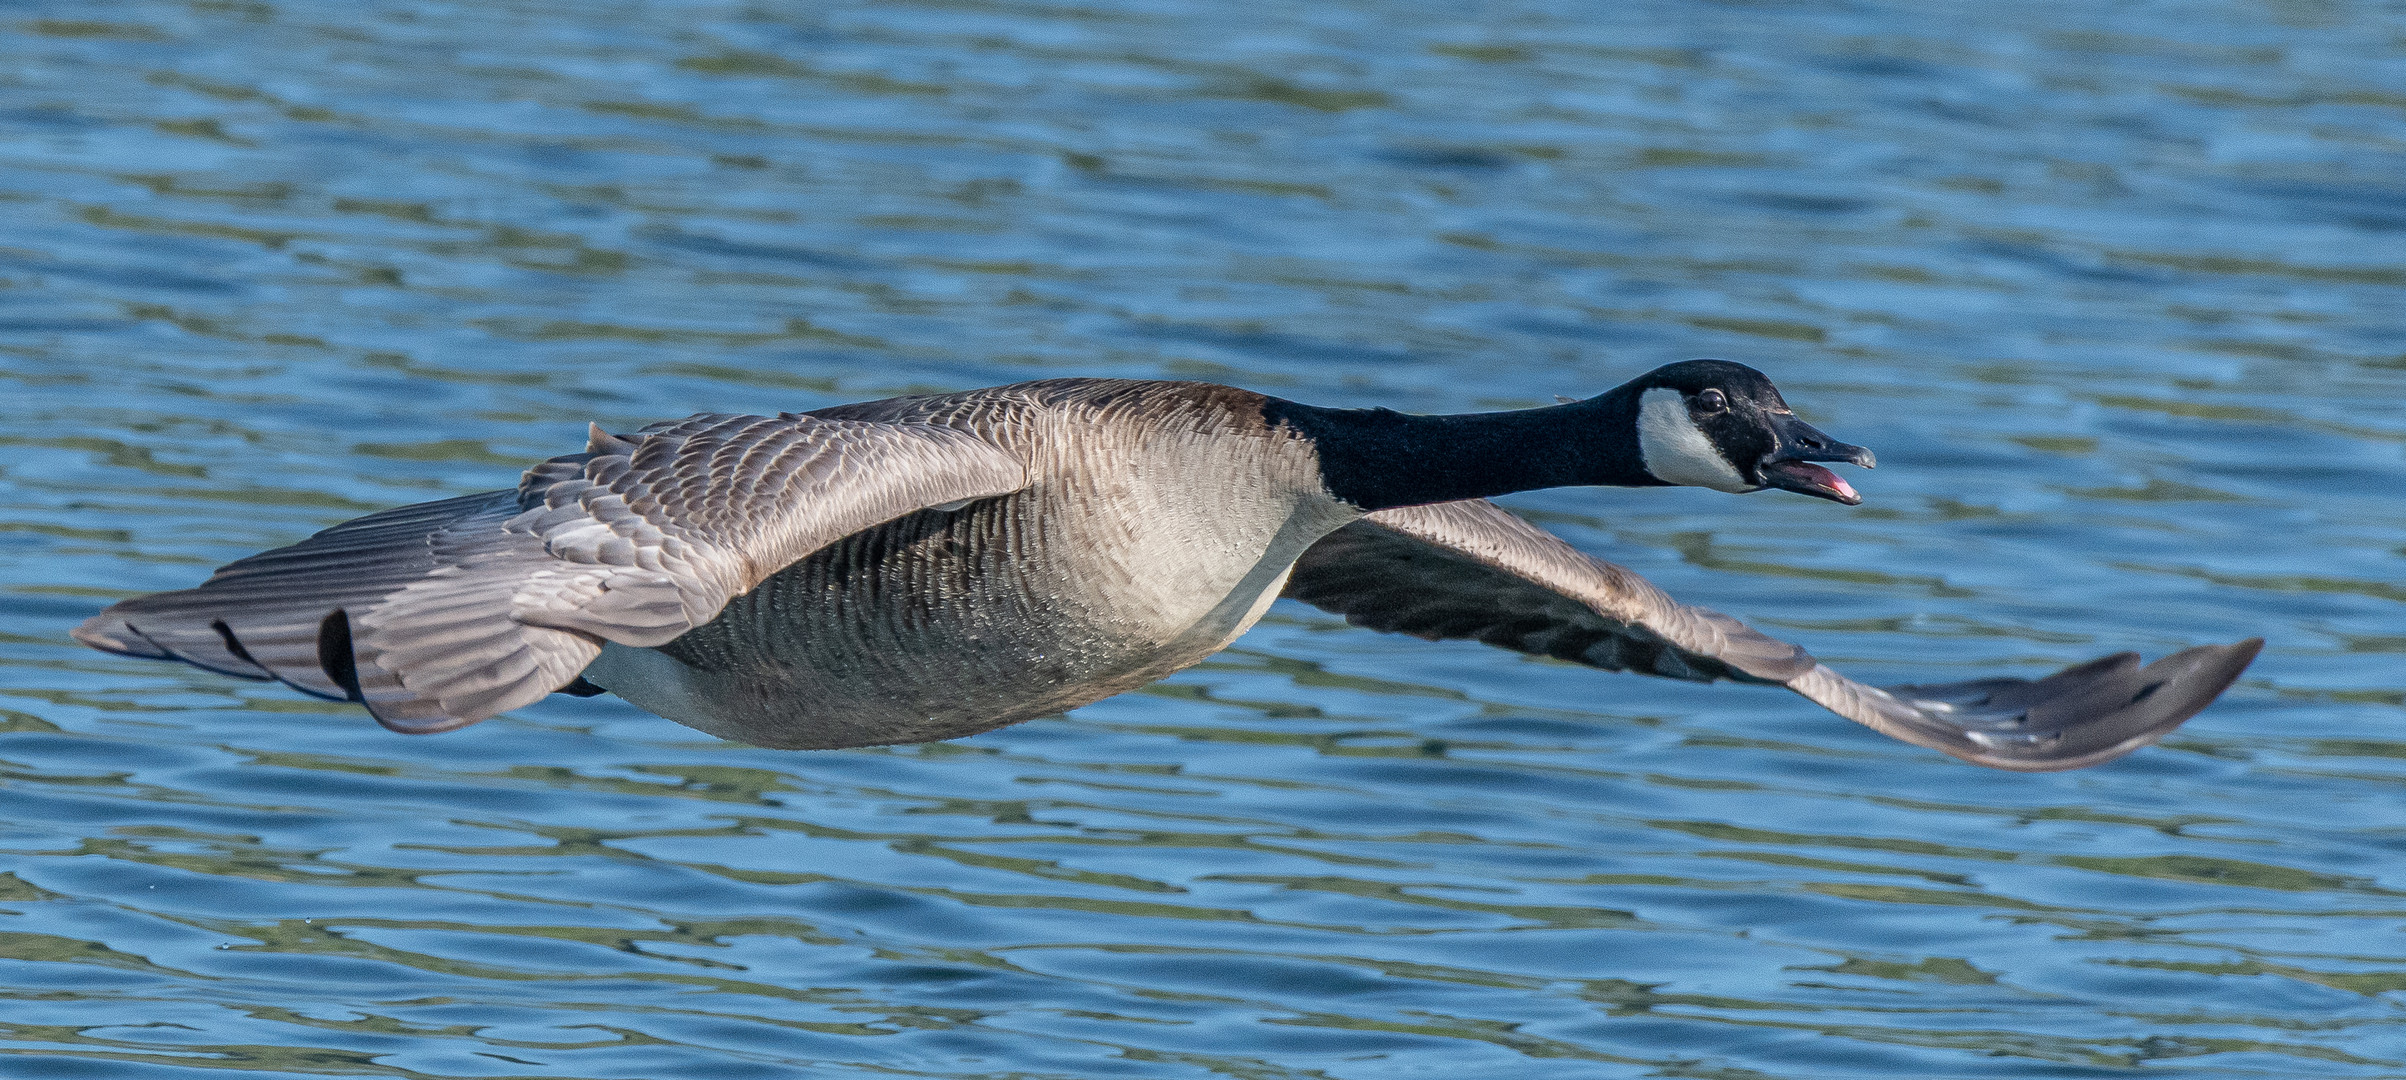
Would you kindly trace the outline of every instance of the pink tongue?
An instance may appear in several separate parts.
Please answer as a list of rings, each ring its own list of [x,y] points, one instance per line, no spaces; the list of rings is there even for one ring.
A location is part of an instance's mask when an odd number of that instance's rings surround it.
[[[1825,487],[1848,499],[1860,499],[1858,493],[1843,479],[1831,471],[1809,463],[1791,461],[1780,463],[1777,468],[1803,479],[1812,484]]]

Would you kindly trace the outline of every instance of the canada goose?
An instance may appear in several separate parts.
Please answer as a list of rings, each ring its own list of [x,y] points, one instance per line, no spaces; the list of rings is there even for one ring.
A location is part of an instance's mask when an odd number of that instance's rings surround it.
[[[2000,769],[2053,770],[2101,763],[2160,737],[2219,695],[2255,656],[2260,640],[2187,649],[2143,668],[2126,652],[2036,680],[2000,679],[1881,689],[1854,682],[1725,615],[1676,602],[1630,570],[1591,558],[1484,497],[1559,485],[1693,485],[1740,493],[1774,487],[1856,505],[1861,496],[1816,461],[1873,465],[1869,450],[1836,442],[1796,417],[1763,374],[1734,362],[1698,360],[1665,366],[1595,398],[1521,411],[1435,416],[1321,408],[1209,383],[1062,379],[765,416],[704,414],[617,436],[593,427],[587,449],[527,469],[517,488],[383,511],[225,566],[200,587],[128,599],[87,620],[73,635],[96,649],[193,665],[363,705],[386,727],[411,734],[450,730],[557,693],[615,693],[640,707],[715,735],[773,748],[835,748],[956,738],[1100,700],[1198,663],[1242,634],[1282,592],[1373,629],[1482,642],[1599,667],[1690,680],[1778,684],[1890,736]]]

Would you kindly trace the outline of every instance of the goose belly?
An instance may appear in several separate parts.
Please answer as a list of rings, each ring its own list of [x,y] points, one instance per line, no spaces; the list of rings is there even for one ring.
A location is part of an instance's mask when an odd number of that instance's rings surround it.
[[[1039,488],[948,512],[924,510],[846,538],[801,560],[730,603],[715,620],[657,649],[607,645],[585,677],[645,709],[722,737],[776,748],[829,748],[938,740],[964,736],[1063,710],[1142,686],[1211,655],[1252,625],[1278,594],[1297,555],[1343,520],[1333,512],[1270,502],[1216,515],[1130,513],[1124,500],[1081,500]]]

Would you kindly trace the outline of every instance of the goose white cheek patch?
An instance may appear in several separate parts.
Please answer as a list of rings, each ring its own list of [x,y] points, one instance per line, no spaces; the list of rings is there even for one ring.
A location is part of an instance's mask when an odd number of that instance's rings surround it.
[[[1654,477],[1671,484],[1706,487],[1726,492],[1741,493],[1758,490],[1760,486],[1747,481],[1715,448],[1708,437],[1695,424],[1679,391],[1658,387],[1644,392],[1639,415],[1639,443],[1645,469]]]

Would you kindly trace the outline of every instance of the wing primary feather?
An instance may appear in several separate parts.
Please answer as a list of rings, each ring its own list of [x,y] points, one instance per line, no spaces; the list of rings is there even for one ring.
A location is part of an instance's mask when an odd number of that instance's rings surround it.
[[[317,637],[317,655],[319,666],[330,682],[343,689],[351,701],[364,701],[358,676],[348,614],[343,608],[336,608],[321,620]]]
[[[210,626],[220,637],[226,650],[236,658],[262,670],[268,670],[254,659],[232,631],[222,619],[211,620]]]
[[[190,651],[176,649],[143,630],[140,626],[129,621],[122,624],[126,630],[134,634],[160,654],[160,658],[174,659],[215,673],[253,681],[271,681],[273,677],[258,670],[244,670],[220,664],[201,658]],[[127,655],[141,655],[128,652]]]

